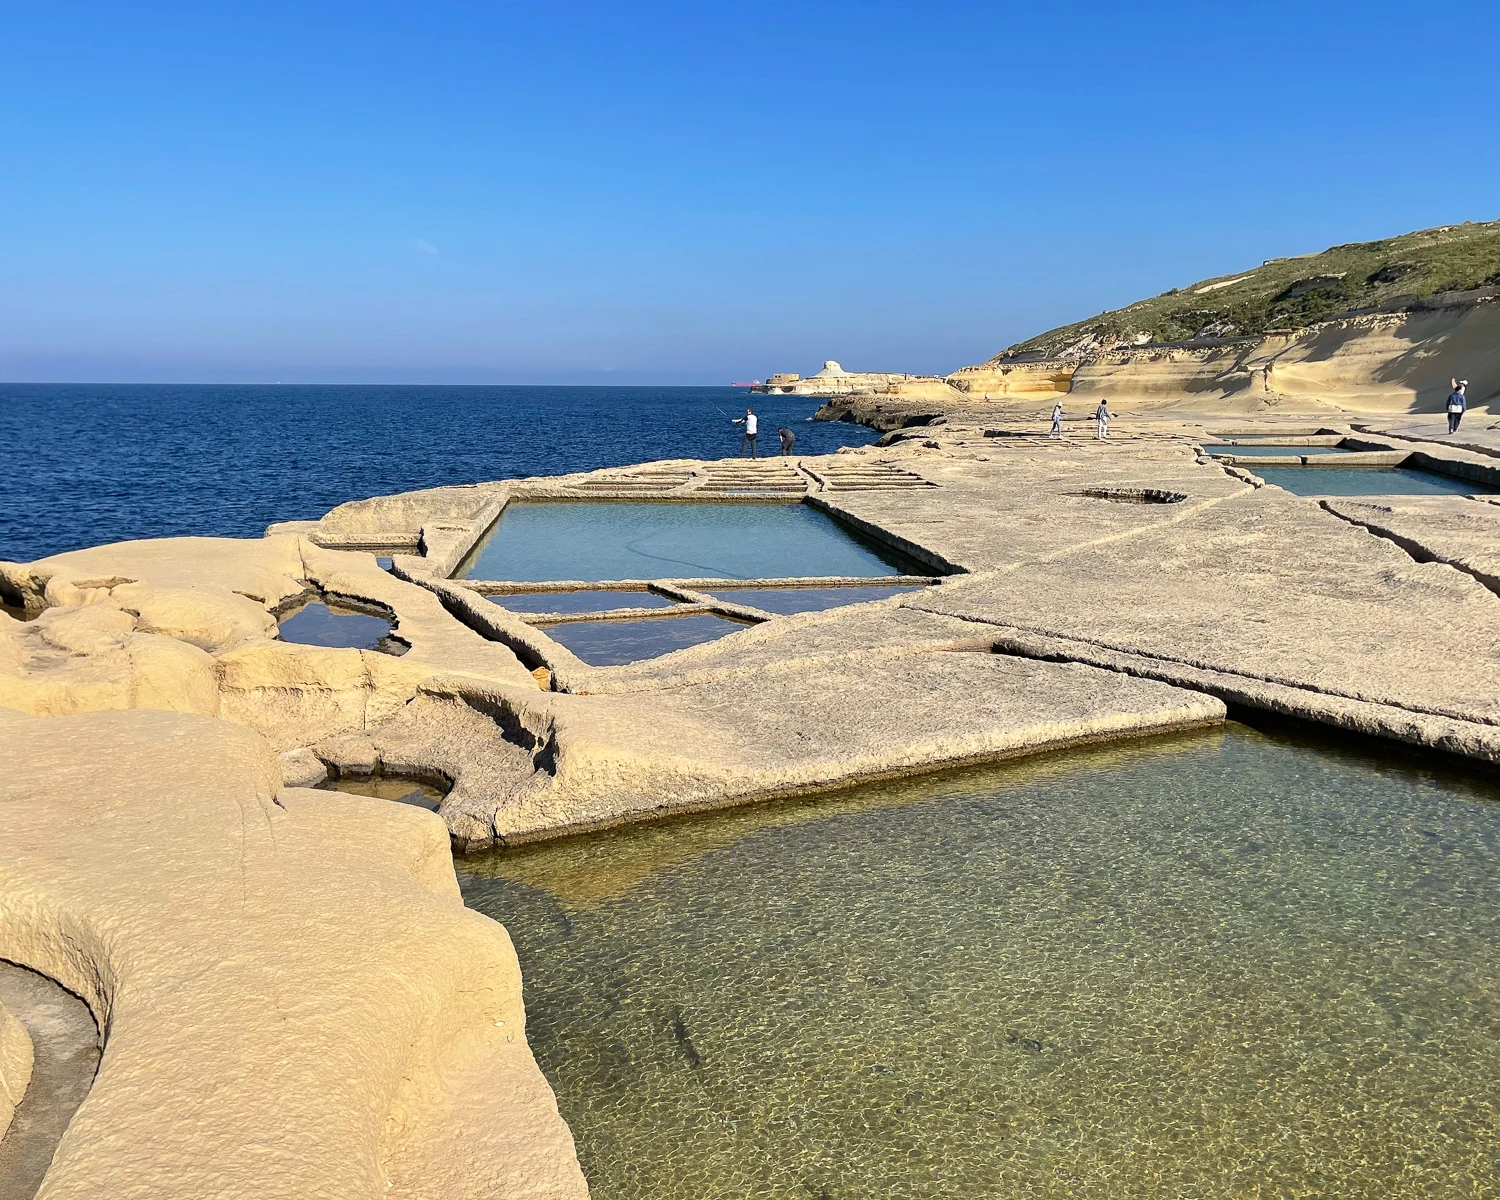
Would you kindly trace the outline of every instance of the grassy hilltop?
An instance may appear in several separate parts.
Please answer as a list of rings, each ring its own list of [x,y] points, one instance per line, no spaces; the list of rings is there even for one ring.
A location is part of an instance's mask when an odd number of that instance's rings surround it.
[[[1042,357],[1079,357],[1110,348],[1205,339],[1251,337],[1277,330],[1295,330],[1341,314],[1378,309],[1400,309],[1439,294],[1500,285],[1500,221],[1440,227],[1376,241],[1338,245],[1316,254],[1268,260],[1258,268],[1199,282],[1104,314],[1054,329],[1007,349],[990,362]]]

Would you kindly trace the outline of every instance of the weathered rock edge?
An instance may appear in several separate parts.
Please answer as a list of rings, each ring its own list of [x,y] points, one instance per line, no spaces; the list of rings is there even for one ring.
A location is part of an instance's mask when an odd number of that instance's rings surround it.
[[[419,1197],[585,1197],[570,1138],[524,1040],[519,971],[504,929],[461,903],[442,822],[416,809],[334,793],[281,789],[276,757],[255,733],[220,720],[167,712],[122,711],[43,719],[0,710],[0,735],[15,755],[0,785],[7,849],[0,863],[0,956],[44,973],[85,998],[105,1034],[104,1054],[95,1084],[66,1131],[39,1195],[47,1200],[158,1200]]]

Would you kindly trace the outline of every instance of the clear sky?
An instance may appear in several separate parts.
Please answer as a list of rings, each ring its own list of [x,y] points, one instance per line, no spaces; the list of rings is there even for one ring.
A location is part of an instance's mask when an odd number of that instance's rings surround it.
[[[840,360],[851,369],[949,372],[1048,327],[1263,260],[1448,222],[1500,218],[1500,19],[1494,2],[1190,3],[709,3],[490,2],[0,3],[0,380],[563,383],[719,383]]]

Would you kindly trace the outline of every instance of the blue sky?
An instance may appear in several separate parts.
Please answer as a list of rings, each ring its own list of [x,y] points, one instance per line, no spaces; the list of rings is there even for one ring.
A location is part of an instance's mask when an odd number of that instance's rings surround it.
[[[856,369],[950,371],[1051,326],[1264,259],[1456,221],[1500,218],[1500,21],[1489,3],[1158,4],[492,3],[23,4],[0,0],[0,380],[565,383],[714,383],[815,368],[828,356]]]

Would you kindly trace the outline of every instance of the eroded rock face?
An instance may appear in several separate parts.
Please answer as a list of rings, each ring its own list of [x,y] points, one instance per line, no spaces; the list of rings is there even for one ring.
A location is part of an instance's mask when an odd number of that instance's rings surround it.
[[[7,589],[36,619],[0,618],[0,705],[47,717],[110,709],[145,708],[223,716],[260,731],[280,750],[384,722],[415,696],[418,684],[436,673],[477,668],[489,678],[531,680],[512,653],[453,621],[433,594],[379,571],[370,555],[320,549],[298,535],[278,535],[261,539],[177,538],[123,543],[2,567]],[[311,592],[343,595],[391,612],[412,652],[400,658],[374,652],[288,644],[278,639],[276,612]]]
[[[31,1077],[33,1062],[33,1052],[31,1040],[21,1022],[0,1004],[0,1139],[4,1138],[15,1111],[25,1094]]]
[[[0,956],[47,974],[85,998],[108,1034],[100,1073],[59,1146],[44,1188],[47,1197],[360,1197],[433,1195],[428,1171],[439,1161],[445,1197],[586,1195],[566,1130],[525,1044],[518,969],[504,929],[461,905],[442,821],[417,809],[335,793],[281,789],[276,758],[259,735],[223,720],[159,712],[110,712],[43,720],[0,710],[0,737],[15,752],[0,786],[7,850],[0,862]]]

